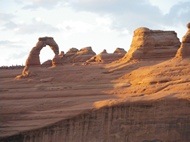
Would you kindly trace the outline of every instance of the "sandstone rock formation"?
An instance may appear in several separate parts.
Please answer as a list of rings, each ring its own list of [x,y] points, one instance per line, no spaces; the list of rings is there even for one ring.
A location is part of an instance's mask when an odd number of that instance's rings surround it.
[[[127,60],[131,60],[136,59],[134,60],[149,59],[168,59],[174,57],[177,51],[180,44],[180,42],[175,31],[170,31],[152,30],[151,30],[147,28],[139,28],[134,31],[134,34],[130,49],[123,59]]]
[[[75,48],[72,48],[67,52],[66,53],[62,58],[62,62],[65,63],[77,63],[84,62],[89,59],[95,55],[97,54],[92,50],[92,48],[90,46],[89,47],[85,47],[79,50]]]
[[[65,56],[71,56],[75,54],[79,51],[78,49],[73,47],[74,48],[69,49],[66,53]]]
[[[106,49],[105,49],[99,54],[108,54]]]
[[[180,142],[188,142],[190,139],[189,133],[190,124],[189,116],[185,117],[182,116],[188,111],[188,101],[184,100],[175,100],[165,101],[164,104],[161,100],[159,101],[145,102],[127,103],[125,102],[112,105],[91,111],[89,113],[85,113],[81,115],[77,115],[74,117],[67,120],[56,123],[54,125],[39,129],[36,131],[29,131],[16,136],[10,137],[8,142],[176,142],[177,139]],[[181,112],[175,109],[179,106],[182,110]]]
[[[115,48],[117,49],[113,52],[115,53],[122,54],[126,54],[126,51],[122,48]]]
[[[56,66],[62,65],[62,60],[60,56],[59,55],[55,55],[52,61],[52,65],[55,67]]]
[[[26,61],[24,70],[22,71],[22,75],[20,76],[18,76],[18,78],[26,76],[29,76],[34,73],[31,72],[31,70],[34,70],[30,68],[33,67],[39,67],[40,65],[40,60],[39,58],[40,52],[44,46],[49,45],[51,49],[52,49],[56,56],[56,59],[53,60],[53,65],[55,65],[60,64],[60,60],[58,60],[59,48],[57,44],[52,37],[40,37],[37,42],[35,47],[33,47]]]
[[[176,39],[175,33],[170,32],[151,31],[145,28],[139,30],[134,38],[134,42],[133,46],[135,50],[129,54],[130,59],[136,59],[139,61],[123,62],[119,60],[110,64],[91,64],[87,66],[66,64],[57,68],[41,68],[30,66],[29,71],[35,68],[38,75],[31,78],[25,78],[22,80],[13,80],[13,77],[20,73],[22,69],[0,69],[0,142],[96,142],[190,142],[190,58],[179,60],[175,58],[171,60],[158,60],[158,58],[170,58],[177,46],[174,46],[174,42],[179,43],[170,39]],[[56,54],[54,59],[55,65],[67,60],[78,61],[77,56],[83,59],[84,55],[94,55],[91,48],[88,47],[81,50],[73,49],[66,53]],[[116,49],[115,53],[109,55],[106,50],[99,54],[104,61],[113,60],[113,55],[124,55],[123,49]],[[188,33],[183,39],[183,43],[187,43],[189,38]],[[136,56],[139,52],[144,56]],[[144,55],[148,55],[145,61],[140,59],[145,59]],[[159,51],[166,51],[166,55]],[[158,53],[162,54],[159,57]]]
[[[38,66],[40,65],[40,61],[39,57],[41,49],[47,45],[49,45],[51,49],[52,49],[56,56],[57,55],[59,54],[59,48],[57,44],[52,37],[42,37],[40,38],[39,38],[37,43],[35,47],[33,47],[26,61],[25,66],[29,66],[27,67],[34,66]]]
[[[108,52],[104,49],[100,54],[94,56],[85,62],[88,63],[94,62],[99,63],[108,63],[121,59],[126,53],[126,51],[124,49],[120,48],[115,48],[117,49],[113,52],[115,53],[106,53]]]
[[[176,59],[165,61],[158,60],[154,61],[146,60],[142,62],[131,62],[122,64],[113,72],[105,72],[113,69],[104,66],[108,64],[97,64],[85,66],[72,66],[69,64],[53,69],[39,68],[38,76],[33,78],[20,80],[20,81],[11,78],[22,70],[0,70],[0,89],[1,93],[0,98],[0,116],[1,120],[0,125],[0,142],[92,142],[183,142],[190,142],[190,111],[189,107],[190,101],[190,66],[189,59],[179,61]],[[124,85],[126,83],[131,85]]]
[[[44,62],[40,65],[43,67],[51,67],[52,65],[52,60],[48,60]]]
[[[188,30],[184,36],[183,36],[181,45],[180,46],[180,47],[177,52],[176,56],[177,58],[181,58],[190,57],[190,23],[188,23],[187,26]]]

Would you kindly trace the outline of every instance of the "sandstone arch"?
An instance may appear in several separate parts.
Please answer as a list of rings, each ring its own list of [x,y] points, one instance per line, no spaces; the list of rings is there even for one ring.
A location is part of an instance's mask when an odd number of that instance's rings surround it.
[[[133,39],[129,50],[125,55],[123,58],[124,61],[137,60],[148,60],[152,59],[157,60],[162,59],[160,60],[166,59],[164,60],[169,59],[174,57],[179,47],[180,43],[180,42],[175,31],[169,31],[153,30],[143,27],[142,27],[135,30],[134,33]]]
[[[39,41],[37,42],[35,47],[33,47],[26,61],[25,66],[29,67],[32,66],[39,66],[40,64],[40,57],[39,59],[40,52],[44,46],[45,47],[46,45],[50,46],[50,47],[53,51],[56,54],[54,55],[58,55],[59,53],[59,48],[57,44],[52,37],[41,37],[37,40]]]
[[[45,47],[47,44],[52,49],[55,54],[55,56],[53,60],[53,65],[56,65],[56,62],[60,61],[58,62],[60,63],[61,58],[60,60],[58,60],[59,54],[58,56],[59,52],[59,48],[57,44],[52,37],[40,37],[37,42],[35,47],[33,47],[26,61],[24,70],[22,71],[22,75],[16,77],[19,78],[20,78],[34,75],[35,73],[35,67],[37,67],[41,65],[40,62],[40,56],[39,58],[40,52],[44,46]]]

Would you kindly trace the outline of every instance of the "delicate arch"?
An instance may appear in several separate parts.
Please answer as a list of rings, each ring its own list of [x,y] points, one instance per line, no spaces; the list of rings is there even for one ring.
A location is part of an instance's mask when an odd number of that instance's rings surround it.
[[[57,44],[52,37],[41,37],[37,40],[39,41],[37,42],[35,47],[33,47],[26,61],[25,66],[29,67],[30,66],[39,66],[40,64],[40,57],[39,59],[40,52],[44,46],[45,47],[47,45],[49,45],[51,49],[52,49],[56,56],[57,55],[59,54],[59,48]]]

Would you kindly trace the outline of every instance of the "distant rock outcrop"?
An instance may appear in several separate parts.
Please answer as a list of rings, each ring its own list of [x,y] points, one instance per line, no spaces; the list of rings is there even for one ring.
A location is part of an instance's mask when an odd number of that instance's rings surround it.
[[[73,47],[74,48],[69,49],[65,55],[66,57],[71,56],[75,54],[79,51],[78,49]]]
[[[180,46],[180,47],[177,52],[176,56],[177,58],[181,58],[190,57],[190,23],[188,23],[187,26],[188,30],[184,36],[183,36],[181,45]]]
[[[147,28],[139,28],[134,31],[134,34],[131,46],[129,51],[124,57],[125,60],[131,60],[136,59],[134,60],[149,59],[166,59],[174,57],[179,47],[180,43],[180,42],[175,31],[167,31],[155,30],[151,30]]]
[[[115,53],[122,54],[126,54],[126,51],[122,48],[115,48],[117,49],[113,52]]]
[[[114,52],[115,53],[106,53],[108,52],[104,49],[100,54],[94,56],[85,62],[88,63],[92,62],[101,63],[109,63],[117,60],[122,58],[126,53],[126,52],[125,50],[121,48],[117,48]]]
[[[63,54],[62,61],[64,63],[75,63],[84,62],[89,59],[95,55],[97,54],[92,50],[92,48],[90,46],[89,47],[85,47],[79,50],[75,48],[71,48],[64,56]]]

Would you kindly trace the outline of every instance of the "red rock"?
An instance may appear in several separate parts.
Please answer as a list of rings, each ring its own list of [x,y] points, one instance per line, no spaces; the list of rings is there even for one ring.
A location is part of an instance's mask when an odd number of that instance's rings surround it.
[[[180,44],[180,42],[175,31],[170,31],[152,30],[151,30],[147,28],[139,28],[134,31],[134,34],[130,49],[123,59],[127,60],[131,60],[136,59],[134,60],[151,59],[168,59],[174,57],[177,51]]]
[[[36,46],[31,49],[33,50],[31,50],[29,55],[26,61],[24,70],[22,71],[22,75],[24,76],[28,76],[34,73],[31,73],[31,69],[30,69],[31,67],[40,66],[40,60],[39,58],[40,52],[44,46],[45,47],[47,45],[49,45],[51,49],[52,49],[56,56],[57,55],[59,54],[59,48],[57,44],[52,37],[41,37],[40,39],[39,37],[37,44],[36,42]],[[56,59],[55,61],[57,61]],[[55,65],[55,62],[54,63]]]
[[[52,65],[52,60],[48,60],[46,61],[40,65],[43,67],[51,67]]]
[[[183,36],[181,45],[180,46],[180,47],[177,52],[176,57],[177,58],[183,58],[190,57],[190,23],[188,23],[187,26],[188,30],[184,36]]]
[[[85,62],[88,63],[94,62],[99,63],[109,63],[120,59],[124,56],[126,52],[125,50],[121,48],[117,48],[114,52],[115,53],[107,53],[107,51],[105,49],[99,54],[92,57],[88,60]]]
[[[79,50],[75,48],[71,48],[65,55],[62,59],[64,63],[77,63],[84,62],[89,59],[95,55],[97,54],[92,50],[92,48],[90,47],[85,47]]]

